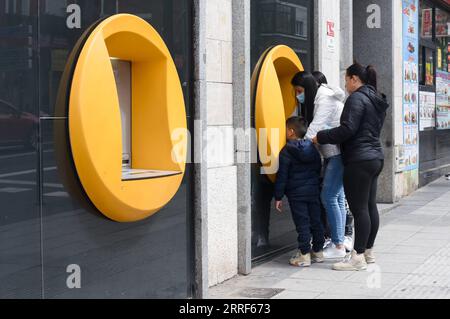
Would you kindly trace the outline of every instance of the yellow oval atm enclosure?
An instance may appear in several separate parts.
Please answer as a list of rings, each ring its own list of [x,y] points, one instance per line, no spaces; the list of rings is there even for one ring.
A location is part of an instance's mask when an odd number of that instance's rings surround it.
[[[182,89],[176,68],[166,45],[155,29],[141,18],[127,14],[119,14],[101,21],[91,28],[74,50],[79,50],[71,56],[73,66],[68,63],[64,77],[69,78],[68,90],[66,98],[68,121],[69,143],[76,173],[84,191],[96,208],[110,219],[121,222],[129,222],[141,220],[152,215],[168,204],[180,187],[185,172],[186,152],[179,156],[173,151],[175,144],[186,151],[188,139],[173,141],[172,134],[178,130],[187,131],[186,113]],[[130,67],[129,92],[130,110],[124,115],[121,108],[118,87],[112,60],[126,61]],[[129,143],[128,166],[124,167],[124,143]],[[129,117],[129,133],[123,134],[123,115]],[[124,136],[128,136],[129,141],[124,141]]]
[[[284,45],[280,45],[268,49],[261,57],[256,67],[252,77],[253,105],[255,112],[255,127],[257,131],[259,158],[264,172],[272,182],[274,182],[278,166],[279,153],[286,143],[286,130],[285,125],[286,121],[294,112],[297,106],[294,89],[291,84],[291,80],[296,73],[304,70],[301,62],[296,53],[290,48]]]

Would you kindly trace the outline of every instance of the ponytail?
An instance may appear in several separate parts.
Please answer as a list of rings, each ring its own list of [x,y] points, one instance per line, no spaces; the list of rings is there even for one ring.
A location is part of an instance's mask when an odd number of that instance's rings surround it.
[[[347,69],[347,76],[350,77],[356,76],[360,78],[360,79],[363,84],[372,86],[377,90],[378,90],[377,81],[377,73],[374,67],[375,66],[370,65],[366,67],[356,62],[351,66]]]

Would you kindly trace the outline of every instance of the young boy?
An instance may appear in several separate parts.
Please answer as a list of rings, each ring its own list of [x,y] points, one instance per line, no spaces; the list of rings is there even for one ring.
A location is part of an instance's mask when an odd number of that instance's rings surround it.
[[[276,209],[280,212],[282,211],[282,200],[285,194],[287,196],[298,235],[298,239],[299,249],[296,255],[291,258],[290,264],[299,267],[308,267],[313,263],[323,263],[324,231],[321,218],[319,182],[321,170],[321,156],[312,142],[304,139],[307,131],[307,124],[304,118],[298,117],[293,117],[288,119],[286,124],[287,130],[287,144],[280,153],[279,168],[276,181],[275,188]],[[311,248],[311,236],[313,246]]]

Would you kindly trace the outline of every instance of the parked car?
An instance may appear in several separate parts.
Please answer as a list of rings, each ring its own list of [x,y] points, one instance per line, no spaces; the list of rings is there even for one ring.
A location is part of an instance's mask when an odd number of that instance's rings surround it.
[[[28,148],[37,149],[37,129],[39,121],[38,117],[30,113],[21,111],[10,103],[0,100],[0,145],[9,145],[13,146],[18,145],[22,145]]]

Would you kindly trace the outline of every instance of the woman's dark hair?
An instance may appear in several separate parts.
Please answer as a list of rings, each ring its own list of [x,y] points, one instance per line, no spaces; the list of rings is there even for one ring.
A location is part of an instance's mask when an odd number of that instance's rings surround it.
[[[318,71],[313,71],[312,74],[316,80],[319,85],[319,86],[323,84],[328,84],[327,78],[326,77],[322,72]]]
[[[366,67],[356,62],[348,68],[346,74],[349,78],[355,76],[359,77],[363,84],[374,86],[375,90],[378,90],[377,83],[377,73],[374,67],[375,66],[369,65]]]
[[[301,115],[306,119],[307,123],[312,123],[314,114],[314,104],[318,89],[317,81],[311,73],[307,72],[298,72],[293,78],[291,82],[292,86],[302,86],[305,90],[305,100],[304,107],[301,108]]]

